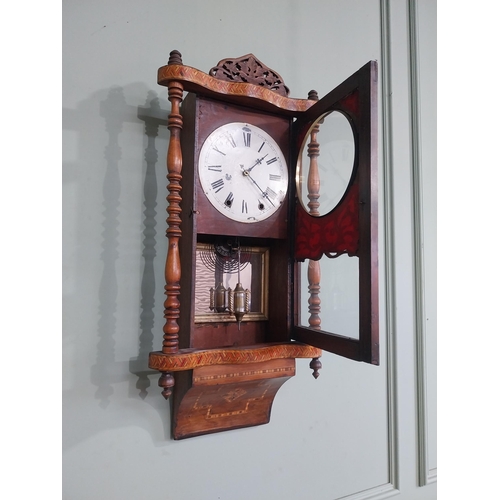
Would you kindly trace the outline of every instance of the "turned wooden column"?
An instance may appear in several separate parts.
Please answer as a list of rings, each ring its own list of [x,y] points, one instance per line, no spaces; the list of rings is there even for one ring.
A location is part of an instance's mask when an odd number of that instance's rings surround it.
[[[310,160],[307,184],[309,203],[308,201],[309,213],[313,216],[319,216],[320,214],[318,209],[320,204],[319,202],[320,192],[320,179],[317,158],[319,155],[319,144],[317,141],[317,135],[319,131],[319,123],[316,123],[312,129],[310,135],[310,141],[308,144],[308,156]],[[308,93],[308,99],[318,101],[318,95],[316,91],[313,90]]]
[[[307,274],[308,282],[309,300],[308,298],[309,312],[310,316],[308,321],[311,328],[317,329],[321,329],[321,321],[320,317],[321,307],[321,300],[319,296],[320,291],[321,271],[320,262],[318,261],[309,260]]]
[[[170,132],[170,137],[167,155],[167,178],[169,182],[167,188],[169,192],[167,199],[167,221],[168,227],[166,233],[168,240],[168,246],[165,270],[165,289],[166,299],[164,303],[164,312],[165,324],[163,328],[164,333],[162,347],[162,352],[166,354],[174,354],[178,352],[178,334],[179,330],[178,319],[180,315],[180,302],[178,298],[180,294],[181,265],[180,261],[179,242],[181,235],[180,225],[181,221],[181,204],[182,154],[180,139],[183,122],[180,110],[183,94],[183,85],[179,82],[173,81],[168,84],[168,98],[171,103],[171,111],[168,117],[168,128]],[[175,382],[171,372],[162,372],[158,385],[163,388],[162,394],[167,400],[170,396]],[[170,53],[169,65],[182,64],[181,54],[175,50]]]
[[[319,143],[317,141],[317,135],[319,131],[319,122],[317,122],[311,131],[310,141],[308,145],[308,156],[310,160],[307,183],[309,203],[308,204],[310,214],[316,216],[320,216],[319,208],[320,186],[321,186],[317,159],[320,153]],[[321,326],[320,311],[321,313],[321,300],[319,296],[320,291],[321,269],[319,261],[309,260],[307,273],[309,297],[308,301],[309,307],[309,327],[320,330]],[[313,371],[314,378],[318,378],[319,374],[319,370],[322,366],[321,361],[317,358],[313,358],[310,363],[310,367]],[[308,99],[313,100],[318,100],[318,93],[313,90],[308,93]]]
[[[169,192],[167,199],[168,203],[167,210],[168,216],[167,221],[168,227],[166,233],[168,240],[168,249],[165,270],[165,287],[166,299],[164,305],[164,316],[166,321],[163,329],[164,337],[162,348],[162,352],[168,354],[178,352],[178,335],[179,329],[178,320],[180,313],[180,303],[178,299],[180,292],[181,267],[179,249],[179,242],[181,235],[180,226],[181,222],[181,195],[180,197],[182,174],[182,155],[180,137],[183,122],[180,113],[180,106],[183,95],[183,85],[179,82],[173,81],[168,84],[168,98],[172,105],[171,112],[168,117],[168,128],[170,132],[170,137],[167,158],[167,178],[169,182],[167,188]],[[182,64],[181,55],[178,51],[171,51],[168,64]]]
[[[317,141],[317,135],[319,131],[319,122],[312,129],[310,135],[310,141],[308,145],[309,169],[307,182],[308,196],[309,200],[308,204],[310,216],[320,216],[319,208],[320,188],[321,184],[317,159],[320,153],[319,143]],[[321,274],[320,261],[309,260],[308,265],[308,285],[309,297],[308,301],[309,307],[309,327],[316,329],[320,329],[321,325],[320,313],[321,309],[321,301],[319,297],[320,289]],[[313,90],[308,93],[308,99],[313,100],[318,100],[318,93]]]

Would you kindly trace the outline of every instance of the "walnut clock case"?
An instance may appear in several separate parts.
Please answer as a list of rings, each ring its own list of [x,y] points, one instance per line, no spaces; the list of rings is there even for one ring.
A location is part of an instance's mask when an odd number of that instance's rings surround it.
[[[319,101],[313,90],[307,99],[291,99],[280,75],[251,55],[220,61],[208,74],[183,64],[179,51],[172,51],[168,64],[158,70],[158,83],[167,87],[172,108],[168,120],[170,139],[167,157],[168,197],[165,322],[162,349],[149,355],[149,367],[161,372],[159,384],[166,399],[173,395],[172,432],[174,440],[269,422],[273,399],[283,383],[295,374],[295,358],[310,358],[314,377],[319,377],[321,348],[363,363],[378,364],[377,135],[377,65],[372,60]],[[348,287],[345,297],[337,291],[346,267],[354,269],[354,277],[343,278]],[[329,124],[340,117],[347,132],[330,131]],[[357,304],[354,311],[341,309],[348,297]],[[335,282],[335,291],[321,290],[321,283]],[[338,263],[332,272],[324,259]]]

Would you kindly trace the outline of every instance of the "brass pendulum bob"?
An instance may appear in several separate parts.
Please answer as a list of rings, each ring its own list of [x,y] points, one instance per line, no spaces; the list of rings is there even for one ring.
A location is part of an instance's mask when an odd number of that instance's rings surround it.
[[[240,329],[241,322],[244,315],[249,312],[249,308],[250,292],[248,289],[244,289],[241,283],[238,282],[234,290],[228,289],[229,305],[229,312],[234,315],[238,324],[238,329]]]
[[[240,281],[240,250],[238,247],[238,282],[233,292],[229,287],[228,293],[229,301],[229,310],[235,317],[238,324],[238,329],[240,329],[242,319],[245,314],[249,312],[249,305],[250,293],[248,289],[244,289]]]
[[[226,311],[226,293],[227,291],[221,282],[215,289],[212,286],[210,289],[210,310],[215,311],[220,313]]]
[[[226,309],[226,290],[222,283],[219,283],[215,290],[215,310],[218,312],[224,312]]]
[[[245,302],[246,294],[241,283],[237,283],[236,287],[233,293],[234,295],[234,309],[233,313],[236,318],[239,326],[243,317],[248,311],[245,306]]]

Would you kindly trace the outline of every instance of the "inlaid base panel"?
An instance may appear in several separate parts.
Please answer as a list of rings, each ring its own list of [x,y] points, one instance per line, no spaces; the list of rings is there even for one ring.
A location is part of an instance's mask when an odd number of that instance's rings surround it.
[[[272,404],[279,388],[290,378],[295,375],[295,359],[278,359],[264,362],[241,365],[222,365],[201,367],[191,371],[176,373],[176,389],[174,400],[173,433],[174,439],[181,439],[209,433],[269,423]]]

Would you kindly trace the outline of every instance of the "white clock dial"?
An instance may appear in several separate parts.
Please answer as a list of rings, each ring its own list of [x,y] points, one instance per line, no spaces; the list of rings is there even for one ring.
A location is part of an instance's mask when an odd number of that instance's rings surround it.
[[[233,220],[245,223],[254,223],[267,219],[281,207],[288,189],[288,172],[284,155],[277,144],[270,135],[258,127],[243,122],[234,122],[219,127],[208,136],[201,149],[198,166],[199,178],[203,189],[211,204],[221,213]]]

